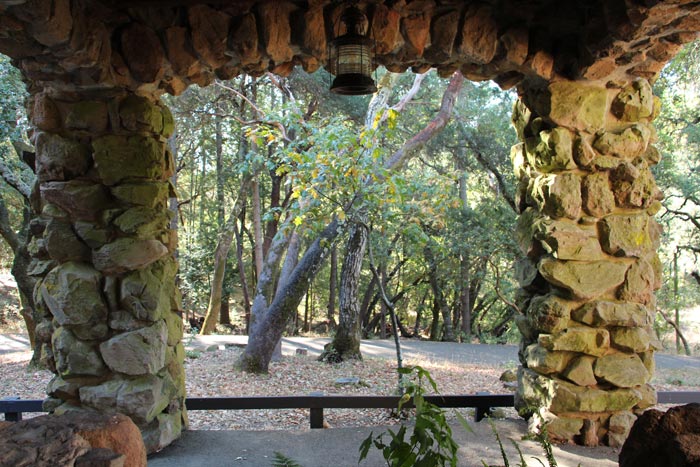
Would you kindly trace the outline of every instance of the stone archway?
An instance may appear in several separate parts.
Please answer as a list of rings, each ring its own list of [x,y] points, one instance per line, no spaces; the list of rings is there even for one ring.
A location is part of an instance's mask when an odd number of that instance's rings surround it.
[[[40,280],[34,295],[44,318],[37,331],[45,358],[58,374],[48,389],[47,408],[62,411],[84,407],[126,413],[138,423],[150,452],[175,440],[185,423],[182,332],[173,255],[178,241],[169,227],[168,198],[175,195],[167,180],[174,167],[165,142],[172,131],[172,116],[158,98],[164,92],[179,94],[190,84],[206,85],[216,77],[227,79],[239,74],[289,73],[297,64],[312,72],[325,62],[326,43],[343,5],[330,1],[200,0],[0,0],[0,52],[11,56],[29,84],[38,169],[33,272]],[[436,69],[445,77],[458,70],[471,80],[492,79],[506,89],[517,85],[522,97],[513,117],[523,143],[514,148],[513,157],[520,180],[520,240],[527,257],[518,267],[524,309],[520,406],[539,420],[550,420],[554,436],[590,443],[620,443],[634,411],[654,403],[654,391],[647,384],[653,365],[653,344],[647,333],[658,277],[654,215],[658,195],[648,166],[658,161],[651,121],[656,112],[648,83],[681,46],[697,36],[699,7],[691,1],[500,1],[368,0],[358,4],[367,11],[379,63],[392,71]]]

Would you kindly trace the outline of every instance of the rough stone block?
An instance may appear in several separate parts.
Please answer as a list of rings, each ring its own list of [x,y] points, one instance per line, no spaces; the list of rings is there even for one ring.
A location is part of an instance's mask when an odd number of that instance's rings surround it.
[[[70,223],[59,221],[61,220],[52,220],[48,222],[44,236],[46,248],[49,256],[54,260],[59,262],[76,261],[87,261],[90,257],[90,249],[76,235]]]
[[[577,223],[570,222],[565,220],[545,220],[536,224],[537,231],[535,237],[540,240],[545,251],[560,260],[595,261],[605,259],[606,255],[603,252],[598,240],[597,231],[591,228],[586,228]]]
[[[114,186],[110,188],[111,194],[121,201],[129,204],[138,205],[150,208],[163,208],[166,206],[169,194],[168,182],[153,182],[151,183],[127,183]]]
[[[647,125],[641,124],[635,124],[619,133],[607,132],[600,134],[593,143],[593,147],[602,154],[613,155],[620,158],[630,160],[644,153],[651,137],[651,131]]]
[[[638,257],[645,256],[653,251],[654,245],[649,230],[649,216],[645,213],[640,214],[626,215],[611,215],[601,220],[599,225],[600,235],[600,239],[603,249],[609,254],[616,256]]]
[[[56,321],[61,325],[72,325],[70,326],[93,324],[104,321],[106,324],[107,309],[100,292],[101,273],[83,263],[67,262],[57,267],[50,272],[41,284],[40,289],[41,297]]]
[[[582,85],[581,83],[568,81],[557,81],[549,85],[548,89],[551,96],[549,118],[558,125],[574,129],[583,130],[593,132],[603,128],[607,111],[607,90],[603,87]]]
[[[98,376],[105,373],[106,368],[95,346],[77,339],[70,331],[63,327],[59,327],[53,334],[52,343],[56,363],[56,367],[61,376],[66,377],[89,375]]]
[[[114,185],[124,180],[143,179],[153,181],[162,181],[165,168],[165,147],[161,142],[154,138],[143,136],[134,136],[128,137],[109,135],[93,140],[94,158],[97,170],[103,182],[107,185]]]
[[[108,112],[106,103],[98,101],[81,101],[72,105],[66,117],[66,127],[75,130],[82,130],[94,134],[99,134],[107,129],[109,122]]]
[[[85,145],[73,140],[67,139],[57,135],[41,132],[36,136],[36,163],[37,177],[40,182],[65,181],[85,174],[92,163],[90,156],[89,148]]]
[[[613,212],[616,205],[615,197],[611,188],[609,177],[607,172],[599,172],[584,176],[581,189],[582,201],[582,206],[586,213],[599,218],[603,217]]]
[[[128,271],[141,269],[151,264],[164,256],[168,252],[167,247],[157,240],[142,240],[130,238],[121,238],[105,245],[97,250],[93,251],[93,263],[97,269],[108,274],[112,274],[123,273]]]
[[[471,62],[477,64],[485,64],[490,62],[496,54],[498,43],[498,26],[493,18],[490,7],[484,4],[473,4],[468,7],[465,13],[462,23],[459,45],[457,52],[460,56],[467,58]]]
[[[641,303],[648,306],[654,299],[655,272],[651,264],[647,261],[643,259],[639,259],[632,264],[627,272],[626,277],[624,282],[618,291],[618,298],[623,301]]]
[[[48,182],[40,184],[40,190],[43,200],[44,200],[57,206],[68,213],[73,220],[93,220],[97,218],[103,210],[110,206],[110,200],[103,185],[75,180],[67,182]]]
[[[561,127],[546,131],[541,131],[538,136],[530,137],[525,140],[526,153],[529,164],[537,170],[544,172],[549,172],[559,170],[571,170],[577,168],[573,158],[573,143],[571,131]]]
[[[574,354],[570,352],[562,351],[550,351],[537,344],[532,344],[526,348],[525,354],[527,367],[541,374],[547,374],[558,373],[565,369]]]
[[[551,351],[566,351],[582,353],[595,356],[603,356],[607,351],[610,344],[609,332],[605,329],[582,327],[570,327],[559,333],[554,335],[548,334],[539,334],[538,343],[545,348]]]
[[[537,331],[549,333],[557,333],[567,329],[570,325],[570,314],[571,310],[575,304],[553,294],[534,297],[531,301],[526,313],[527,318],[531,327]]]
[[[111,370],[130,375],[137,375],[154,374],[165,366],[165,352],[167,340],[167,327],[162,320],[151,326],[134,331],[122,333],[101,344],[100,349],[102,357]]]
[[[551,403],[550,409],[554,414],[573,412],[604,412],[629,410],[637,404],[641,398],[640,392],[630,389],[603,390],[587,387],[582,387],[559,380],[555,380],[555,394]]]
[[[121,308],[130,312],[136,319],[155,322],[163,318],[170,310],[170,302],[165,285],[166,280],[173,280],[171,275],[166,276],[164,269],[153,266],[142,270],[130,273],[121,280],[119,291],[119,303]]]
[[[650,337],[646,330],[646,329],[638,327],[630,328],[620,327],[622,328],[614,328],[610,330],[611,340],[611,345],[614,347],[623,351],[638,353],[649,350],[651,343]]]
[[[641,119],[651,117],[654,109],[654,101],[651,86],[647,80],[639,78],[626,86],[619,92],[613,101],[611,107],[611,111],[618,119],[628,122],[635,122]]]
[[[601,357],[594,363],[594,372],[596,377],[609,383],[621,388],[630,388],[645,384],[649,381],[650,376],[640,358],[635,354],[626,354],[616,353]]]
[[[163,131],[164,125],[163,115],[159,106],[158,106],[145,97],[134,95],[130,95],[121,101],[119,108],[119,114],[121,125],[124,129],[134,132],[144,132],[148,133],[159,134]]]
[[[643,305],[636,303],[616,302],[601,300],[588,303],[571,313],[571,317],[575,320],[592,326],[603,327],[607,326],[638,327],[648,326],[651,322],[651,317],[648,309]]]
[[[595,298],[616,287],[623,283],[628,268],[627,264],[620,262],[598,261],[559,261],[554,259],[546,258],[540,262],[539,268],[540,272],[549,282],[570,292],[573,297],[586,300]]]
[[[595,361],[595,357],[584,355],[576,357],[572,360],[566,370],[562,373],[565,378],[580,386],[595,386],[597,383],[593,370],[593,364]]]

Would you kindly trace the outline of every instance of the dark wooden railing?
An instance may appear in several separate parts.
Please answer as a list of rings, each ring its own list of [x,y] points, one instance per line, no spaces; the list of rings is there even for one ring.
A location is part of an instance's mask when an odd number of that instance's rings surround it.
[[[345,396],[316,394],[307,396],[289,396],[269,397],[263,396],[241,397],[195,397],[186,399],[187,410],[240,410],[273,409],[310,409],[310,428],[323,428],[323,409],[397,408],[399,396]],[[447,395],[425,396],[427,401],[444,408],[475,408],[475,421],[481,421],[494,407],[514,407],[514,396],[510,394],[498,394],[478,393],[473,395]],[[20,421],[23,413],[44,412],[41,400],[24,400],[17,398],[0,399],[0,411],[7,421]],[[682,391],[658,391],[658,404],[673,404],[700,403],[700,392]],[[405,407],[412,407],[408,402]]]

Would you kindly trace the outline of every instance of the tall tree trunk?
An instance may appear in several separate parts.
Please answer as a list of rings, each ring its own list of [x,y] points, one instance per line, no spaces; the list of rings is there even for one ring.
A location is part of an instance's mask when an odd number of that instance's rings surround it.
[[[326,360],[333,362],[351,359],[361,359],[360,345],[361,339],[361,320],[358,297],[359,291],[359,279],[368,238],[367,230],[364,226],[354,223],[350,229],[346,253],[341,270],[340,284],[338,326],[330,346],[322,357]]]
[[[460,256],[460,307],[461,321],[460,330],[462,338],[465,342],[470,342],[471,338],[471,307],[469,263],[469,252],[465,247]],[[467,186],[466,173],[462,171],[459,178],[459,195],[462,205],[462,209],[465,213],[468,209]]]
[[[263,266],[263,262],[265,257],[263,250],[263,235],[261,215],[261,204],[259,178],[255,175],[252,185],[252,212],[253,224],[254,246],[255,269],[257,278],[259,279]]]
[[[337,245],[334,244],[331,250],[330,262],[329,285],[329,296],[327,310],[327,318],[329,329],[335,327],[335,308],[337,289]]]
[[[204,335],[211,334],[214,330],[221,310],[223,283],[225,275],[227,258],[230,250],[238,217],[242,208],[246,194],[249,188],[250,182],[250,178],[245,178],[242,183],[238,197],[229,215],[229,219],[219,235],[217,246],[214,253],[214,272],[211,283],[210,297],[205,319],[200,334]]]
[[[443,319],[443,327],[444,331],[442,340],[447,341],[454,341],[455,339],[450,309],[445,296],[442,284],[438,276],[437,263],[433,250],[429,245],[424,248],[424,255],[429,267],[429,280],[433,293],[435,302],[434,307],[434,315],[436,305],[439,309]],[[434,333],[431,330],[431,335]]]
[[[241,289],[243,297],[243,302],[245,326],[245,331],[248,335],[251,316],[251,309],[250,294],[245,269],[245,264],[243,260],[243,252],[242,237],[238,228],[238,224],[234,223],[234,234],[236,241],[236,255],[239,274],[239,278],[241,285]]]

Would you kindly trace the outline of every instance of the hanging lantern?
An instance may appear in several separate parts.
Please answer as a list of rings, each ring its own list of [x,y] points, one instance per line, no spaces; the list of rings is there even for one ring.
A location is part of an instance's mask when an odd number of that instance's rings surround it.
[[[362,33],[367,20],[363,12],[353,5],[342,12],[339,21],[346,25],[346,33],[333,39],[329,44],[329,72],[335,76],[330,88],[332,92],[343,95],[363,95],[375,93],[377,89],[372,76],[373,61],[372,56],[373,41]],[[337,37],[337,30],[333,32]]]

